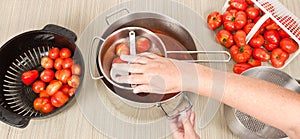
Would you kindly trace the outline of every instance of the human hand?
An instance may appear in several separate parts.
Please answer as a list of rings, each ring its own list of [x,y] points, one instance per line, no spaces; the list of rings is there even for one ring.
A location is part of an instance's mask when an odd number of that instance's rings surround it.
[[[195,132],[194,126],[195,120],[195,112],[193,112],[190,110],[185,113],[187,114],[182,114],[180,115],[176,118],[171,120],[170,123],[170,127],[173,132],[173,139],[200,139],[199,135]]]
[[[121,59],[130,63],[131,64],[113,64],[113,68],[118,69],[116,70],[128,72],[131,74],[119,76],[113,79],[118,83],[137,84],[134,88],[133,92],[136,93],[145,92],[158,93],[162,94],[178,92],[183,91],[189,91],[190,88],[195,88],[199,85],[199,81],[197,77],[197,69],[193,63],[187,63],[172,59],[161,57],[154,54],[148,53],[144,53],[136,56],[124,55],[121,56]]]

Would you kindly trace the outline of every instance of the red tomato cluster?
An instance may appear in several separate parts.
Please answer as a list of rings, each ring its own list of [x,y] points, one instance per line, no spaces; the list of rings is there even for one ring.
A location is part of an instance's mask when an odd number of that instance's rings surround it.
[[[129,46],[125,43],[120,43],[116,45],[115,50],[115,57],[112,62],[112,64],[117,63],[127,63],[119,58],[121,57],[119,56],[124,55],[128,55],[130,54],[130,50]],[[148,38],[144,37],[138,37],[138,39],[136,41],[136,50],[138,54],[141,53],[146,52],[150,49],[151,45],[151,41]]]
[[[233,72],[240,74],[244,71],[252,67],[259,66],[264,62],[270,62],[275,68],[279,68],[283,66],[288,58],[290,54],[295,53],[299,47],[297,43],[281,28],[271,19],[267,19],[258,30],[250,40],[249,44],[246,44],[246,37],[255,25],[264,14],[259,8],[255,7],[254,3],[250,0],[230,0],[230,5],[222,15],[216,11],[210,13],[207,18],[207,22],[208,26],[211,30],[215,30],[221,28],[217,31],[216,36],[216,41],[225,47],[228,48],[233,59],[236,63],[233,68]],[[274,11],[274,7],[270,11]],[[292,30],[292,27],[287,29]],[[265,4],[271,4],[266,2]],[[296,23],[290,23],[294,25]]]
[[[74,62],[71,57],[72,53],[70,49],[66,48],[61,49],[54,47],[49,50],[47,56],[42,57],[40,62],[42,67],[43,67],[43,71],[40,73],[36,70],[25,71],[22,75],[22,79],[23,83],[27,85],[31,85],[33,92],[39,94],[39,97],[34,100],[33,105],[35,110],[39,111],[44,114],[52,111],[56,108],[63,106],[75,92],[78,87],[80,83],[81,66],[77,64],[73,63]]]

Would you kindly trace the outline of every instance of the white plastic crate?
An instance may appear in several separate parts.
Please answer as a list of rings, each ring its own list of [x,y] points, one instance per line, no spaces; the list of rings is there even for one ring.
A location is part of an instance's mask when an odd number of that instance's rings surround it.
[[[291,38],[295,40],[300,47],[300,21],[298,17],[296,16],[285,7],[282,3],[277,0],[252,0],[253,3],[254,1],[255,6],[261,9],[265,14],[255,25],[249,33],[246,38],[246,42],[248,43],[264,22],[269,18],[270,18],[276,23],[285,31],[291,36]],[[294,59],[300,54],[300,48],[298,48],[298,49],[295,53],[291,54],[290,55],[289,59],[286,61],[284,66],[278,69],[282,69],[284,68]],[[224,5],[222,12],[224,13],[229,6],[229,0],[227,0]],[[267,66],[271,66],[270,62]],[[285,17],[289,17],[290,18],[285,18]],[[294,24],[291,23],[295,22],[294,23]]]

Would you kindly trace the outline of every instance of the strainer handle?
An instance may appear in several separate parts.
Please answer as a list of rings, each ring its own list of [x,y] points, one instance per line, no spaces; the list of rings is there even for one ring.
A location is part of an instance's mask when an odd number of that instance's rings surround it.
[[[131,12],[126,8],[123,8],[118,10],[114,12],[113,12],[106,16],[105,20],[106,20],[107,25],[110,25],[111,24],[109,19],[113,16],[114,16],[122,12],[123,11],[127,12],[127,14]]]
[[[102,76],[95,76],[93,73],[92,68],[93,70],[92,66],[92,62],[91,64],[92,58],[93,53],[92,55],[92,53],[94,49],[96,39],[97,40],[101,41],[99,42],[104,41],[102,42],[106,41],[100,37],[96,36],[97,37],[94,37],[91,43],[91,47],[89,51],[88,60],[89,71],[91,78],[95,80],[98,80],[104,77]]]
[[[167,54],[206,54],[204,55],[215,54],[213,55],[217,54],[219,55],[221,54],[226,56],[226,58],[224,59],[219,59],[209,60],[211,59],[205,60],[198,59],[196,60],[179,60],[181,61],[193,63],[204,63],[208,62],[213,63],[226,63],[230,61],[231,60],[231,56],[229,52],[225,51],[166,51]]]
[[[11,112],[1,106],[0,107],[0,120],[5,123],[15,127],[22,128],[26,127],[28,124],[30,120],[29,118],[26,118]]]
[[[74,43],[75,43],[75,42],[77,39],[77,37],[75,33],[70,30],[60,26],[52,24],[50,24],[46,25],[43,29],[43,30],[50,31],[56,33],[65,37],[70,41]]]
[[[174,114],[169,114],[164,108],[161,103],[157,104],[157,106],[161,108],[161,109],[167,117],[169,120],[173,119],[177,117],[182,113],[187,111],[191,109],[193,105],[192,104],[191,100],[183,93],[181,94],[183,98],[182,102],[183,101],[186,101],[187,103],[187,107],[186,105],[184,109],[177,112],[174,112],[178,110],[175,108],[174,111],[171,111],[176,113]]]

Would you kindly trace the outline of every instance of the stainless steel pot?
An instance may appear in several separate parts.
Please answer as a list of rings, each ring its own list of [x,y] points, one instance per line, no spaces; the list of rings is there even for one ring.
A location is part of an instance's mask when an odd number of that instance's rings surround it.
[[[234,133],[243,139],[262,139],[269,138],[278,139],[287,138],[286,134],[281,131],[278,129],[265,124],[265,123],[261,122],[245,113],[241,112],[238,110],[233,108],[226,105],[225,106],[225,110],[224,112],[225,116],[228,126],[231,130]],[[278,85],[299,93],[300,93],[300,86],[297,82],[297,81],[287,74],[286,73],[274,68],[261,66],[262,67],[258,67],[252,68],[242,73],[242,75],[261,79]]]

